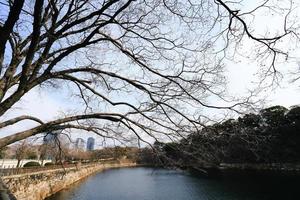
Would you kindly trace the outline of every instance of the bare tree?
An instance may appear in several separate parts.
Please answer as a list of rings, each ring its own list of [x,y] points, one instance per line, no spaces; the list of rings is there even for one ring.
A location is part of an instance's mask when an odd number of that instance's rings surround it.
[[[58,163],[62,163],[71,155],[70,142],[69,138],[64,134],[62,134],[62,130],[54,132],[45,134],[43,137],[43,144],[39,145],[38,150],[40,157],[40,159],[42,163],[47,159],[51,159],[53,162]]]
[[[296,57],[294,52],[297,52],[297,44],[299,40],[299,25],[298,14],[299,4],[293,1],[280,1],[266,0],[258,2],[246,1],[235,1],[231,2],[216,0],[219,10],[218,14],[227,26],[224,30],[224,38],[225,48],[223,52],[225,57],[234,60],[236,55],[256,60],[258,65],[260,65],[259,74],[261,83],[269,79],[271,80],[271,84],[276,83],[278,84],[282,77],[282,69],[275,65],[279,62],[291,65],[286,61],[298,62],[298,58]],[[247,49],[252,49],[246,53],[245,51],[241,52],[237,50],[244,48],[245,44]],[[259,30],[259,22],[265,25],[263,32]],[[258,14],[265,15],[269,14],[270,18],[259,18]],[[231,49],[227,46],[232,46],[234,50],[230,53],[225,49]],[[276,22],[268,26],[267,22]],[[222,13],[224,10],[227,14]]]
[[[36,126],[0,139],[0,148],[12,143],[43,132],[58,130],[78,130],[95,133],[102,137],[124,142],[130,141],[133,137],[140,142],[147,142],[147,138],[157,140],[163,137],[173,140],[183,138],[192,131],[199,129],[208,118],[200,113],[203,108],[216,109],[227,109],[239,112],[240,106],[251,104],[251,98],[247,98],[243,101],[236,102],[223,96],[226,90],[223,72],[223,59],[229,43],[238,44],[244,37],[248,37],[259,44],[261,49],[258,53],[262,56],[270,53],[274,56],[271,65],[274,70],[275,56],[283,53],[274,46],[280,39],[294,33],[286,23],[282,32],[272,36],[257,36],[250,29],[244,18],[262,8],[270,8],[267,0],[249,13],[234,9],[238,3],[216,0],[193,1],[143,0],[85,0],[81,1],[71,0],[40,0],[32,1],[20,0],[16,1],[2,0],[0,9],[5,13],[1,15],[0,38],[0,116],[10,113],[13,107],[25,94],[38,87],[44,90],[48,87],[68,89],[79,102],[77,112],[62,116],[52,121],[44,121],[34,116],[23,115],[0,122],[0,129],[27,120],[37,122]],[[221,100],[225,106],[211,105],[204,99],[209,96]],[[289,11],[284,19],[288,20]]]
[[[48,146],[50,145],[45,144],[41,144],[38,148],[39,156],[40,162],[41,160],[41,165],[44,165],[44,160],[46,160],[48,155],[49,148]]]
[[[17,160],[17,166],[16,166],[17,168],[20,167],[20,164],[23,159],[25,159],[29,150],[29,145],[27,140],[23,140],[16,144],[12,147],[13,149],[13,151],[15,155],[14,155]]]

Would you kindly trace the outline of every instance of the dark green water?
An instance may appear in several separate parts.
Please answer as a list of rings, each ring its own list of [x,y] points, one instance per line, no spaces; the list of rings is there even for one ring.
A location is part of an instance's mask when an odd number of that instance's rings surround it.
[[[300,183],[299,178],[293,177],[255,176],[242,176],[234,177],[230,175],[219,178],[210,178],[198,177],[184,172],[161,169],[157,169],[138,167],[140,168],[127,168],[107,170],[90,177],[79,183],[77,183],[68,189],[61,191],[46,200],[278,200],[295,200],[300,199]]]

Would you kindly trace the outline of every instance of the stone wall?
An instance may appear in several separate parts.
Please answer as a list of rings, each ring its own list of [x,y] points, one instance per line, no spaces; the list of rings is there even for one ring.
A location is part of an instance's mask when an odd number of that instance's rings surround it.
[[[15,196],[17,200],[42,200],[49,196],[53,194],[86,177],[96,172],[111,168],[128,167],[136,166],[136,163],[123,162],[115,164],[96,164],[81,166],[74,167],[72,168],[51,170],[40,172],[24,174],[8,176],[3,176],[2,181],[11,192]]]
[[[300,163],[221,163],[218,168],[222,170],[230,169],[231,170],[248,170],[267,171],[275,171],[284,173],[287,172],[291,172],[296,174],[300,174]]]

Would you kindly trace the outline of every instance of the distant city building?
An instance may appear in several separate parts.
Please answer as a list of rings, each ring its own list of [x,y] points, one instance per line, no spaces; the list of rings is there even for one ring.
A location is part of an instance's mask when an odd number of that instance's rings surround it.
[[[46,144],[54,144],[55,142],[56,133],[53,133],[49,132],[47,133],[46,133],[43,139],[43,143]]]
[[[55,149],[57,148],[57,144],[58,134],[53,132],[47,132],[49,133],[45,133],[45,135],[43,139],[43,143],[44,147],[42,148],[43,154],[42,156],[44,160],[45,159],[53,160],[55,156],[53,154],[53,149]]]
[[[89,137],[87,141],[87,150],[90,151],[94,150],[95,143],[95,139],[93,137]]]
[[[81,138],[77,138],[75,144],[75,148],[78,149],[85,149],[85,140]]]

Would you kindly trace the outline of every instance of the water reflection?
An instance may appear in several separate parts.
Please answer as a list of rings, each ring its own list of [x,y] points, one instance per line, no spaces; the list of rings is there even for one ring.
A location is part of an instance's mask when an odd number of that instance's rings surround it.
[[[288,178],[268,176],[262,177],[238,177],[228,176],[218,179],[213,179],[196,177],[186,173],[170,170],[146,168],[125,168],[119,169],[108,170],[86,179],[82,182],[74,185],[70,188],[62,191],[47,199],[48,200],[128,200],[218,200],[273,200],[277,199],[284,200],[289,200],[300,199],[299,185],[300,181],[296,178]]]

